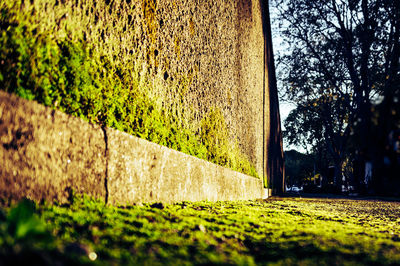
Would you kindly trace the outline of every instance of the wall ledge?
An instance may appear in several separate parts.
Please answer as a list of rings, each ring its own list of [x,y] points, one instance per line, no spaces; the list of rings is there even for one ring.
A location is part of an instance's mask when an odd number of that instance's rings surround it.
[[[266,197],[261,180],[232,170],[130,135],[111,128],[104,128],[86,122],[80,119],[49,108],[32,101],[28,101],[0,90],[0,197],[4,199],[18,199],[26,197],[36,200],[46,200],[62,202],[68,201],[71,191],[103,199],[111,204],[129,204],[143,202],[161,202],[170,203],[184,201],[199,201],[246,200]]]

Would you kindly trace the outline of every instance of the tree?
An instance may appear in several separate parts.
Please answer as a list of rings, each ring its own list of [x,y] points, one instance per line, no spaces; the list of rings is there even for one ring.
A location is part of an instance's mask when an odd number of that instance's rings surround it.
[[[303,186],[306,179],[310,179],[314,174],[314,156],[312,155],[303,154],[294,150],[290,150],[285,152],[285,179],[287,186]]]
[[[341,187],[343,163],[349,155],[359,151],[364,155],[364,161],[373,156],[379,148],[370,144],[374,142],[372,130],[377,127],[384,127],[381,138],[385,136],[390,125],[383,126],[386,116],[393,111],[391,107],[398,94],[399,63],[400,1],[381,0],[276,0],[275,5],[279,11],[278,20],[282,29],[281,33],[289,48],[289,53],[280,56],[278,60],[284,100],[295,103],[297,107],[284,123],[288,131],[284,134],[295,143],[307,142],[314,149],[323,143],[334,161],[336,184]],[[373,116],[375,102],[382,97],[384,102],[377,120]],[[297,136],[293,136],[299,132],[296,128],[304,132]]]

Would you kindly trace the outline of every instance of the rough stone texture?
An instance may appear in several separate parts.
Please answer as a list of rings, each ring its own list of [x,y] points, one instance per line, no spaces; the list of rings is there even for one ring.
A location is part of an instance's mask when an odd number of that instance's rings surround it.
[[[100,198],[105,198],[104,178],[105,174],[105,148],[103,131],[98,126],[87,123],[78,118],[72,117],[30,101],[23,100],[13,95],[0,91],[0,197],[4,199],[10,198],[18,199],[25,196],[35,200],[45,199],[66,202],[72,190],[79,193],[83,193]]]
[[[152,54],[157,51],[155,72],[167,73],[170,78],[178,78],[182,76],[192,76],[189,92],[185,96],[188,105],[194,107],[195,116],[200,120],[211,108],[216,106],[222,110],[227,123],[231,141],[239,143],[242,152],[247,155],[251,162],[256,166],[259,176],[263,176],[263,114],[264,42],[261,6],[259,1],[246,0],[232,1],[211,1],[182,0],[178,1],[157,1],[155,19],[157,23],[154,32],[155,40],[143,40],[144,54]]]
[[[108,148],[108,202],[122,204],[140,202],[170,202],[212,200],[239,200],[261,198],[263,189],[261,180],[231,170],[185,154],[112,129],[107,128]]]
[[[79,193],[85,193],[95,197],[108,199],[111,203],[166,202],[212,200],[232,200],[261,198],[263,194],[262,180],[257,179],[167,148],[110,128],[103,129],[79,119],[48,108],[31,101],[24,100],[0,90],[0,198],[18,199],[25,196],[35,200],[45,199],[66,202],[71,189]]]
[[[149,0],[135,1],[113,0],[108,5],[101,1],[89,7],[84,13],[77,6],[74,16],[82,16],[82,20],[89,24],[97,20],[96,27],[84,29],[94,38],[87,41],[102,43],[105,53],[113,53],[120,61],[134,60],[147,70],[153,80],[173,89],[167,93],[165,101],[179,99],[176,87],[185,83],[188,87],[184,94],[185,111],[191,114],[192,124],[197,125],[211,109],[216,107],[222,110],[227,126],[231,143],[237,142],[241,150],[255,166],[259,176],[263,176],[263,142],[264,130],[263,126],[264,78],[264,50],[263,19],[260,1],[248,0],[228,1],[200,0]],[[101,34],[107,37],[100,38]],[[55,15],[61,16],[62,12]]]
[[[156,99],[166,106],[183,103],[186,123],[196,132],[200,131],[199,123],[215,106],[221,110],[227,123],[231,144],[237,142],[241,150],[255,166],[259,176],[273,178],[271,168],[283,168],[282,160],[268,160],[276,155],[280,144],[279,118],[278,99],[274,97],[276,89],[270,76],[274,69],[268,70],[272,53],[268,55],[271,39],[268,29],[268,0],[245,0],[225,1],[203,0],[115,0],[111,1],[99,0],[53,1],[37,0],[35,6],[36,22],[41,31],[64,36],[64,28],[69,28],[72,40],[82,40],[94,46],[111,60],[126,65],[134,64],[149,81],[168,91],[151,91],[150,95],[156,95],[163,99]],[[185,92],[179,91],[180,86],[185,86]],[[276,139],[272,131],[277,131]]]

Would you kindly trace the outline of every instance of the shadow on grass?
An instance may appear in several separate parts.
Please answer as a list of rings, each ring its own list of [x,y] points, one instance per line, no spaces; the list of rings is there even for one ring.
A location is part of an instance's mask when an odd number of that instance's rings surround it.
[[[376,196],[378,195],[363,195],[351,196],[343,194],[321,193],[315,193],[293,192],[285,192],[287,193],[279,194],[281,195],[271,197],[271,199],[290,198],[298,198],[319,199],[340,199],[361,200],[368,201],[375,200],[389,202],[400,202],[400,197]]]
[[[387,265],[384,258],[381,257],[377,258],[371,258],[368,254],[362,253],[353,254],[340,252],[340,250],[333,248],[329,250],[323,250],[314,244],[304,241],[292,241],[276,243],[263,241],[259,241],[246,239],[244,243],[248,250],[250,255],[254,258],[256,263],[273,263],[296,264],[303,263],[317,265],[336,265],[344,263],[362,265]]]

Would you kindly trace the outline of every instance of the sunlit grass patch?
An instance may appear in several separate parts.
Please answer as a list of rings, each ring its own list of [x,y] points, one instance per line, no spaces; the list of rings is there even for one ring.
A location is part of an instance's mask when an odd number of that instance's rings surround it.
[[[264,201],[210,202],[185,202],[167,205],[161,204],[142,204],[135,206],[122,206],[118,207],[106,205],[102,202],[83,197],[75,197],[73,203],[65,205],[22,203],[10,210],[5,207],[1,221],[1,235],[3,240],[0,251],[0,259],[5,260],[15,259],[25,261],[23,256],[28,255],[50,265],[57,261],[67,263],[106,265],[112,264],[151,265],[187,265],[210,264],[246,265],[273,264],[284,265],[291,264],[313,264],[317,265],[346,264],[366,265],[371,264],[395,264],[400,262],[400,229],[398,221],[400,214],[400,203],[374,201],[304,199],[273,199]],[[10,222],[15,223],[15,213],[17,208],[28,208],[29,215],[24,216],[27,221],[36,221],[23,230],[31,233],[17,237],[14,231],[10,230]],[[35,230],[47,236],[42,244],[40,238],[34,238],[36,245],[33,250],[29,245],[31,236],[36,236]],[[25,226],[26,222],[17,223]]]

